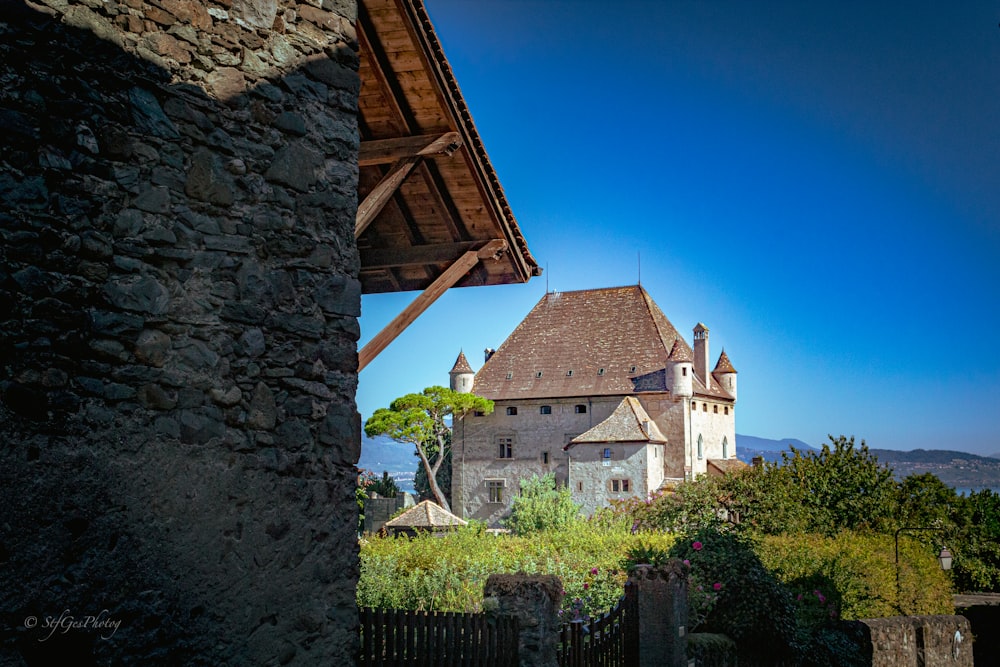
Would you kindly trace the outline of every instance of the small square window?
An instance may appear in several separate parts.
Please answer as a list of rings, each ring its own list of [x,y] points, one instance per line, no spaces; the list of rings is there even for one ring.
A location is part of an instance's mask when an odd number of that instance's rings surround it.
[[[508,372],[506,375],[506,379],[509,380],[511,380],[513,375],[512,372]]]
[[[513,437],[498,437],[496,441],[497,445],[497,459],[512,459],[512,451]]]
[[[516,406],[506,407],[506,414],[509,416],[513,416],[518,414],[518,410]]]
[[[549,405],[542,405],[539,410],[540,414],[544,415],[548,415],[552,413],[552,407]]]
[[[579,404],[575,406],[575,413],[579,414],[583,414],[587,412],[587,406],[583,404]]]
[[[480,417],[485,416],[485,412],[481,410],[475,410],[473,414],[475,415],[473,416]]]

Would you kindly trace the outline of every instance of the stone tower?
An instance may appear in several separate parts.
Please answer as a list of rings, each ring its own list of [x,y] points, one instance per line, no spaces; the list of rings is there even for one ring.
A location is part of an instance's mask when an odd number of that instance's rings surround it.
[[[698,323],[693,330],[694,344],[694,370],[697,374],[704,382],[707,388],[711,389],[711,378],[708,372],[709,364],[709,330],[704,324]]]
[[[737,373],[724,349],[723,350],[712,374],[723,389],[732,396],[734,400],[737,398]]]
[[[450,373],[450,388],[459,393],[471,393],[475,374],[463,352],[461,350]]]
[[[679,339],[676,338],[667,361],[671,364],[672,378],[672,393],[679,397],[691,397],[693,393],[692,377],[693,373],[693,364],[690,352]]]

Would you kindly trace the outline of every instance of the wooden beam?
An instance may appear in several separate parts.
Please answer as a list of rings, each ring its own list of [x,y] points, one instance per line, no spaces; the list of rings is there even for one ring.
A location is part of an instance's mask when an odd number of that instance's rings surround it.
[[[449,156],[461,147],[462,141],[459,132],[449,132],[441,134],[422,135],[376,140],[362,141],[359,154],[359,167],[390,163],[408,157],[443,155]]]
[[[359,238],[394,194],[421,157],[412,157],[399,160],[380,181],[359,206],[356,217],[355,237]]]
[[[363,271],[434,264],[450,263],[456,261],[463,253],[473,249],[482,244],[480,240],[463,242],[432,244],[395,249],[365,249],[360,251],[360,256]]]
[[[507,243],[499,238],[488,242],[480,249],[467,251],[429,286],[408,306],[373,338],[369,341],[359,353],[359,373],[363,369],[448,289],[455,285],[464,275],[483,259],[496,259],[507,250]]]

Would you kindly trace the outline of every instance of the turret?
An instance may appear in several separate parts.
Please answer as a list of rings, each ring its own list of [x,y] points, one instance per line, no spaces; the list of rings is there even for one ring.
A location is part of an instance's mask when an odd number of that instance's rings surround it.
[[[450,373],[450,386],[451,390],[461,393],[471,393],[474,379],[474,373],[467,359],[461,350]]]
[[[698,323],[694,329],[694,371],[704,382],[707,389],[711,389],[711,377],[708,372],[709,364],[709,330],[704,324]]]
[[[724,349],[723,350],[712,374],[721,387],[735,399],[737,398],[737,373]]]
[[[688,349],[679,339],[675,339],[673,346],[667,360],[672,373],[672,381],[671,390],[674,395],[680,397],[691,397],[693,393],[693,386],[692,382],[693,370],[692,358]]]

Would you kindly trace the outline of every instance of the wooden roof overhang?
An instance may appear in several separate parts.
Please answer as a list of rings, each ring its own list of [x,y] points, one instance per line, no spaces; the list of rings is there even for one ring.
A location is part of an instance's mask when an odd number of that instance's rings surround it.
[[[524,282],[541,273],[516,222],[421,0],[360,0],[357,27],[360,57],[359,127],[361,136],[356,234],[361,260],[360,280],[364,294],[418,290],[423,293],[359,352],[359,370],[363,368],[448,288]]]

